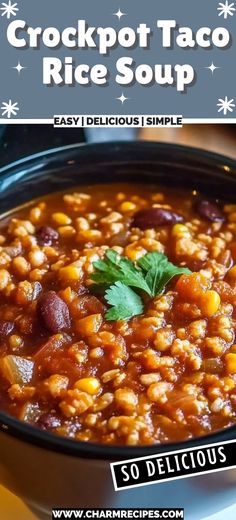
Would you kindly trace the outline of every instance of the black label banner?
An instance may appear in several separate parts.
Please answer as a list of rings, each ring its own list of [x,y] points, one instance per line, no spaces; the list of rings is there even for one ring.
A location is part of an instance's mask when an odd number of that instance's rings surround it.
[[[236,468],[236,440],[201,446],[184,450],[173,451],[142,458],[132,459],[120,462],[111,463],[111,469],[114,486],[116,491],[124,489],[172,480],[230,469]]]

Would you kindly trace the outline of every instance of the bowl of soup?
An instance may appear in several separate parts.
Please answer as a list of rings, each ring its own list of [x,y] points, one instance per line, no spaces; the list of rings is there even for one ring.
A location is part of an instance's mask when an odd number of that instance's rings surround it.
[[[190,148],[162,144],[133,142],[96,145],[75,145],[44,152],[9,165],[0,171],[0,423],[1,435],[0,474],[1,482],[36,509],[49,513],[52,507],[104,506],[110,502],[114,492],[108,462],[233,439],[236,431],[236,354],[235,327],[236,285],[236,235],[235,162],[227,158]]]

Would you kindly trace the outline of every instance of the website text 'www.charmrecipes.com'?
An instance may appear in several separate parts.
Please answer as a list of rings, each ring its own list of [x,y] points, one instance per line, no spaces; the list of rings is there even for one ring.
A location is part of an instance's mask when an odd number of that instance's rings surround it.
[[[52,520],[57,519],[63,520],[66,519],[74,520],[75,519],[121,519],[144,519],[149,518],[157,520],[167,520],[184,519],[184,511],[182,508],[168,509],[158,508],[160,509],[90,509],[58,509],[54,508],[52,511]]]

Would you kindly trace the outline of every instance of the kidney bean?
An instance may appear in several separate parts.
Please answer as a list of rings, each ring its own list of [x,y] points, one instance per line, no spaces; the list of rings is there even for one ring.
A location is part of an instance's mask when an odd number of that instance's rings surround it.
[[[134,215],[132,223],[133,227],[137,227],[143,230],[159,226],[171,225],[172,224],[184,221],[184,217],[179,214],[163,208],[150,208],[148,209],[144,209],[139,211]]]
[[[37,309],[39,318],[42,324],[45,328],[51,332],[56,333],[70,327],[70,316],[68,307],[66,303],[53,291],[49,291],[42,296],[38,302]]]
[[[2,321],[1,319],[0,324],[0,337],[7,337],[12,331],[14,327],[14,323],[10,321]]]
[[[40,246],[50,246],[58,240],[59,236],[58,232],[56,230],[49,226],[43,226],[37,231],[36,235],[37,241]]]
[[[225,215],[224,215],[222,210],[219,205],[215,202],[211,202],[207,200],[201,200],[196,203],[196,207],[195,208],[197,213],[203,218],[212,222],[224,222],[225,220]]]
[[[51,413],[43,413],[39,418],[37,422],[37,425],[43,430],[49,430],[53,428],[59,427],[61,424],[61,422],[59,418]]]

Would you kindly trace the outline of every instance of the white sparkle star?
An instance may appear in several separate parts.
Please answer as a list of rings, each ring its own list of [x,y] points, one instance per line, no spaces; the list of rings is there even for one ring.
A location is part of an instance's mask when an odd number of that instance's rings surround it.
[[[2,102],[1,111],[2,109],[2,116],[7,116],[8,119],[9,117],[10,119],[11,115],[16,116],[17,115],[17,111],[19,111],[18,104],[17,102],[13,103],[12,104],[12,100],[9,100],[7,104],[7,102]]]
[[[227,96],[226,95],[224,99],[220,98],[218,99],[219,103],[216,105],[219,107],[218,112],[224,111],[222,112],[224,113],[222,114],[227,115],[228,110],[229,112],[233,112],[233,110],[235,107],[234,100],[233,98],[229,100]]]
[[[227,19],[228,15],[231,16],[233,16],[236,9],[234,7],[235,4],[233,3],[229,4],[228,0],[226,0],[225,3],[219,3],[219,7],[216,9],[219,11],[218,16],[224,15],[224,19]]]
[[[16,12],[20,10],[15,6],[19,5],[16,3],[12,4],[11,1],[12,0],[9,0],[8,4],[3,2],[1,4],[3,7],[0,8],[3,12],[2,11],[1,16],[5,16],[6,14],[7,19],[10,19],[11,15],[16,16]]]
[[[215,70],[221,68],[216,66],[215,66],[213,62],[212,63],[210,66],[204,68],[211,70],[212,74],[212,76]]]
[[[123,104],[126,100],[131,99],[126,97],[125,97],[122,91],[122,95],[120,97],[116,98],[116,99],[121,101],[122,105],[123,105]]]
[[[18,72],[19,75],[21,71],[22,70],[28,68],[23,66],[19,63],[21,62],[18,62],[17,66],[13,67],[12,68],[17,70]]]
[[[113,13],[113,15],[118,17],[119,19],[120,20],[122,16],[126,16],[126,13],[123,13],[120,9],[120,7],[116,13]]]

